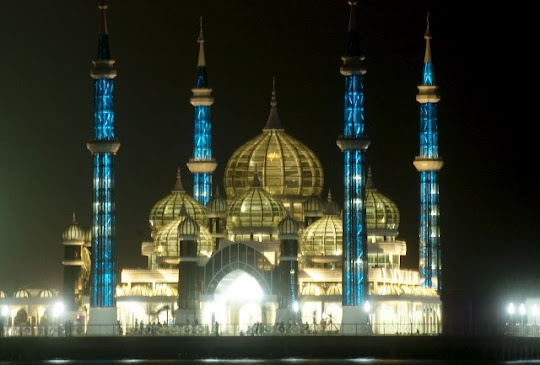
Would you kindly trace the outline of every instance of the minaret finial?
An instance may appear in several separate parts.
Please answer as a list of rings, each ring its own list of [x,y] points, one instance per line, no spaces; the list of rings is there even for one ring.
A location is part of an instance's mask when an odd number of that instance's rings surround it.
[[[271,104],[270,102],[271,108],[270,113],[266,124],[263,130],[272,129],[283,129],[281,123],[277,109],[276,88],[276,78],[277,77],[273,76],[272,88],[271,97]]]
[[[100,11],[99,32],[100,35],[104,35],[108,34],[107,24],[106,11],[108,7],[106,0],[99,0],[98,3],[98,8]]]
[[[74,211],[72,214],[72,222],[75,226],[77,224],[76,215]]]
[[[204,45],[203,26],[203,19],[201,15],[200,20],[200,32],[197,41],[199,44],[199,52],[198,63],[198,67],[202,67],[206,66],[205,60]]]
[[[366,189],[374,189],[374,184],[372,178],[372,170],[370,165],[368,168],[368,172],[366,182]]]
[[[350,12],[349,25],[348,29],[349,31],[353,30],[357,30],[356,19],[356,13],[354,7],[357,3],[357,0],[348,0],[348,4],[350,5]]]
[[[331,189],[328,190],[327,201],[331,202],[329,201],[332,201]]]
[[[432,62],[431,52],[430,41],[432,38],[430,31],[430,16],[429,12],[427,12],[426,21],[426,31],[424,37],[426,40],[426,47],[425,52],[424,63],[431,62]]]
[[[182,186],[181,174],[181,170],[179,166],[177,169],[177,173],[176,182],[173,190],[176,191],[184,191],[183,184]]]

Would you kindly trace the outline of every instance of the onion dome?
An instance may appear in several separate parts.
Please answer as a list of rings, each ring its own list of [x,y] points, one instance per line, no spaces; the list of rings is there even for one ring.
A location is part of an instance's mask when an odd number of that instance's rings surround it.
[[[189,216],[182,214],[181,215],[186,217],[178,226],[178,234],[180,240],[190,240],[192,241],[197,240],[200,232],[200,227],[197,222]]]
[[[86,229],[84,236],[84,246],[87,247],[91,247],[92,243],[92,230],[91,228],[87,230]]]
[[[251,228],[268,227],[275,228],[278,224],[286,215],[286,211],[282,203],[262,188],[258,176],[258,172],[255,170],[254,176],[251,187],[241,196],[235,199],[228,208],[228,216],[227,225],[232,228]]]
[[[290,215],[287,215],[284,219],[279,222],[278,227],[280,235],[294,235],[294,236],[298,235],[299,225],[297,221],[293,219]]]
[[[154,241],[157,248],[157,253],[158,257],[178,257],[179,255],[178,249],[179,243],[179,225],[187,218],[184,216],[180,216],[170,222],[157,231]],[[214,245],[212,237],[207,228],[199,225],[199,237],[197,240],[197,256],[203,256],[210,257],[213,250]]]
[[[85,233],[85,231],[77,224],[75,213],[73,213],[72,222],[64,231],[62,235],[63,242],[64,241],[84,241]]]
[[[52,298],[56,297],[56,293],[53,290],[49,289],[43,289],[39,291],[37,296],[40,298]]]
[[[31,297],[31,295],[29,291],[25,289],[18,289],[14,296],[16,298],[27,298]]]
[[[0,290],[0,298],[6,298],[7,296],[4,291]]]
[[[227,213],[227,202],[225,198],[221,197],[220,193],[219,188],[216,188],[216,192],[209,202],[207,206],[207,213],[209,218],[225,217]]]
[[[200,224],[198,225],[206,226],[207,217],[205,208],[196,200],[187,193],[182,185],[180,168],[178,167],[176,183],[170,194],[160,200],[152,207],[149,219],[152,232],[154,232],[160,229],[178,217],[180,213],[181,206],[184,205],[188,214]]]
[[[260,182],[265,189],[271,194],[300,202],[312,195],[321,195],[324,181],[323,169],[319,160],[312,150],[299,141],[284,132],[278,114],[274,87],[272,95],[270,115],[262,133],[244,144],[233,153],[225,168],[224,179],[227,198],[239,197],[248,190],[251,185],[256,165],[258,166]]]
[[[325,215],[307,227],[304,232],[300,245],[300,251],[303,256],[337,256],[342,254],[343,232],[343,226],[342,219],[337,215]]]
[[[320,197],[316,195],[311,195],[308,199],[303,202],[303,206],[304,216],[315,217],[320,217],[323,215],[324,211],[323,203]]]
[[[395,231],[396,236],[399,226],[400,218],[400,214],[398,209],[394,202],[385,196],[379,193],[375,188],[372,179],[370,168],[368,171],[368,177],[366,183],[366,201],[365,199],[367,230],[387,230]],[[388,235],[387,231],[384,235]]]
[[[328,192],[327,201],[325,202],[324,209],[324,214],[327,215],[339,215],[341,210],[337,202],[333,201],[331,194],[331,193],[330,189]]]

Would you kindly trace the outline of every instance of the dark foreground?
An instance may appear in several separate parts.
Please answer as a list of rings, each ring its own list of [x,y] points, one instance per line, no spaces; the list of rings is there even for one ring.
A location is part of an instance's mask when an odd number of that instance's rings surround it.
[[[353,336],[282,337],[276,336],[216,337],[120,337],[26,337],[0,338],[0,361],[13,360],[33,361],[55,359],[88,360],[156,359],[197,359],[218,358],[222,359],[241,358],[264,359],[299,358],[326,359],[374,358],[383,359],[462,360],[477,361],[533,360],[540,359],[540,338],[496,337],[409,336],[371,336],[367,337]]]

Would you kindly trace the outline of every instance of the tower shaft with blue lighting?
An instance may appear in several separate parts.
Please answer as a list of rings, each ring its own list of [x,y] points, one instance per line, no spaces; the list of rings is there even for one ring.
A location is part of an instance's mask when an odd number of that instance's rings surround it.
[[[363,306],[368,296],[367,238],[365,202],[366,164],[366,154],[370,141],[364,131],[364,97],[363,76],[366,72],[363,62],[364,58],[360,50],[355,18],[355,9],[356,1],[349,1],[351,8],[348,36],[348,48],[347,55],[342,58],[343,63],[340,69],[341,74],[345,76],[344,123],[343,135],[337,140],[337,144],[344,154],[344,186],[343,241],[342,298],[344,307],[359,307]]]
[[[426,46],[423,69],[422,84],[418,86],[419,91],[416,98],[420,105],[420,142],[419,154],[415,159],[413,163],[420,175],[420,211],[419,234],[419,272],[423,287],[434,288],[440,294],[442,289],[441,270],[442,272],[440,228],[439,193],[439,171],[443,165],[443,160],[439,157],[438,146],[437,104],[440,99],[435,83],[430,45],[431,35],[429,29],[429,18],[425,36]]]
[[[111,316],[116,310],[115,296],[116,280],[115,243],[115,210],[114,187],[114,165],[115,155],[120,146],[116,134],[114,124],[115,117],[113,100],[114,88],[113,80],[116,76],[115,61],[110,58],[109,44],[106,20],[106,13],[107,5],[101,0],[98,7],[100,11],[100,28],[98,42],[98,54],[91,71],[91,76],[94,80],[94,110],[93,139],[86,145],[93,156],[93,196],[92,229],[92,254],[90,303],[91,311],[90,316],[92,321],[92,308],[110,308]],[[100,322],[100,315],[95,314],[96,318]],[[108,319],[107,323],[113,321]]]
[[[193,197],[198,201],[205,206],[210,201],[212,192],[212,175],[218,165],[212,157],[211,133],[212,129],[210,118],[211,112],[210,108],[213,103],[213,98],[211,95],[212,89],[208,87],[206,67],[204,51],[204,41],[202,27],[202,17],[201,22],[200,34],[198,39],[199,47],[199,54],[197,72],[196,86],[192,89],[193,95],[190,101],[194,108],[194,139],[193,156],[187,164],[188,168],[194,175],[193,193]]]

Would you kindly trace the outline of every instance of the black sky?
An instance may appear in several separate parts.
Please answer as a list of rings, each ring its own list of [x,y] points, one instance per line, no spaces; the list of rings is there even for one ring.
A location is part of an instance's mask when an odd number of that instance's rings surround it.
[[[532,63],[530,33],[533,27],[526,9],[466,7],[453,1],[367,1],[359,3],[359,26],[368,72],[365,79],[366,99],[366,130],[372,139],[368,154],[377,190],[392,199],[401,210],[401,237],[409,243],[405,267],[417,267],[418,177],[411,163],[418,151],[418,105],[414,100],[422,66],[426,11],[431,13],[432,46],[436,80],[442,99],[439,105],[440,152],[446,163],[441,173],[441,224],[445,289],[514,292],[520,287],[530,291],[540,278],[538,241],[540,201],[535,173],[539,162],[534,129],[539,119],[531,111],[536,105]],[[318,153],[326,174],[325,188],[341,201],[341,156],[334,142],[342,128],[342,100],[343,80],[339,73],[340,57],[344,53],[348,8],[344,0],[174,1],[111,0],[109,10],[110,49],[118,67],[115,98],[117,132],[122,145],[117,157],[117,258],[119,267],[143,267],[146,261],[140,254],[140,242],[149,239],[148,215],[150,207],[173,188],[177,165],[183,166],[184,186],[191,191],[192,181],[184,165],[191,155],[193,114],[189,99],[195,80],[199,15],[203,15],[209,81],[216,97],[212,112],[214,154],[220,163],[215,180],[222,186],[223,167],[234,150],[260,132],[268,116],[272,75],[277,77],[278,108],[285,130]],[[90,60],[96,56],[97,13],[94,1],[3,0],[0,15],[0,168],[0,289],[50,287],[61,289],[62,232],[75,211],[81,224],[89,227],[91,212],[91,159],[85,145],[92,132],[93,84],[89,76]]]

